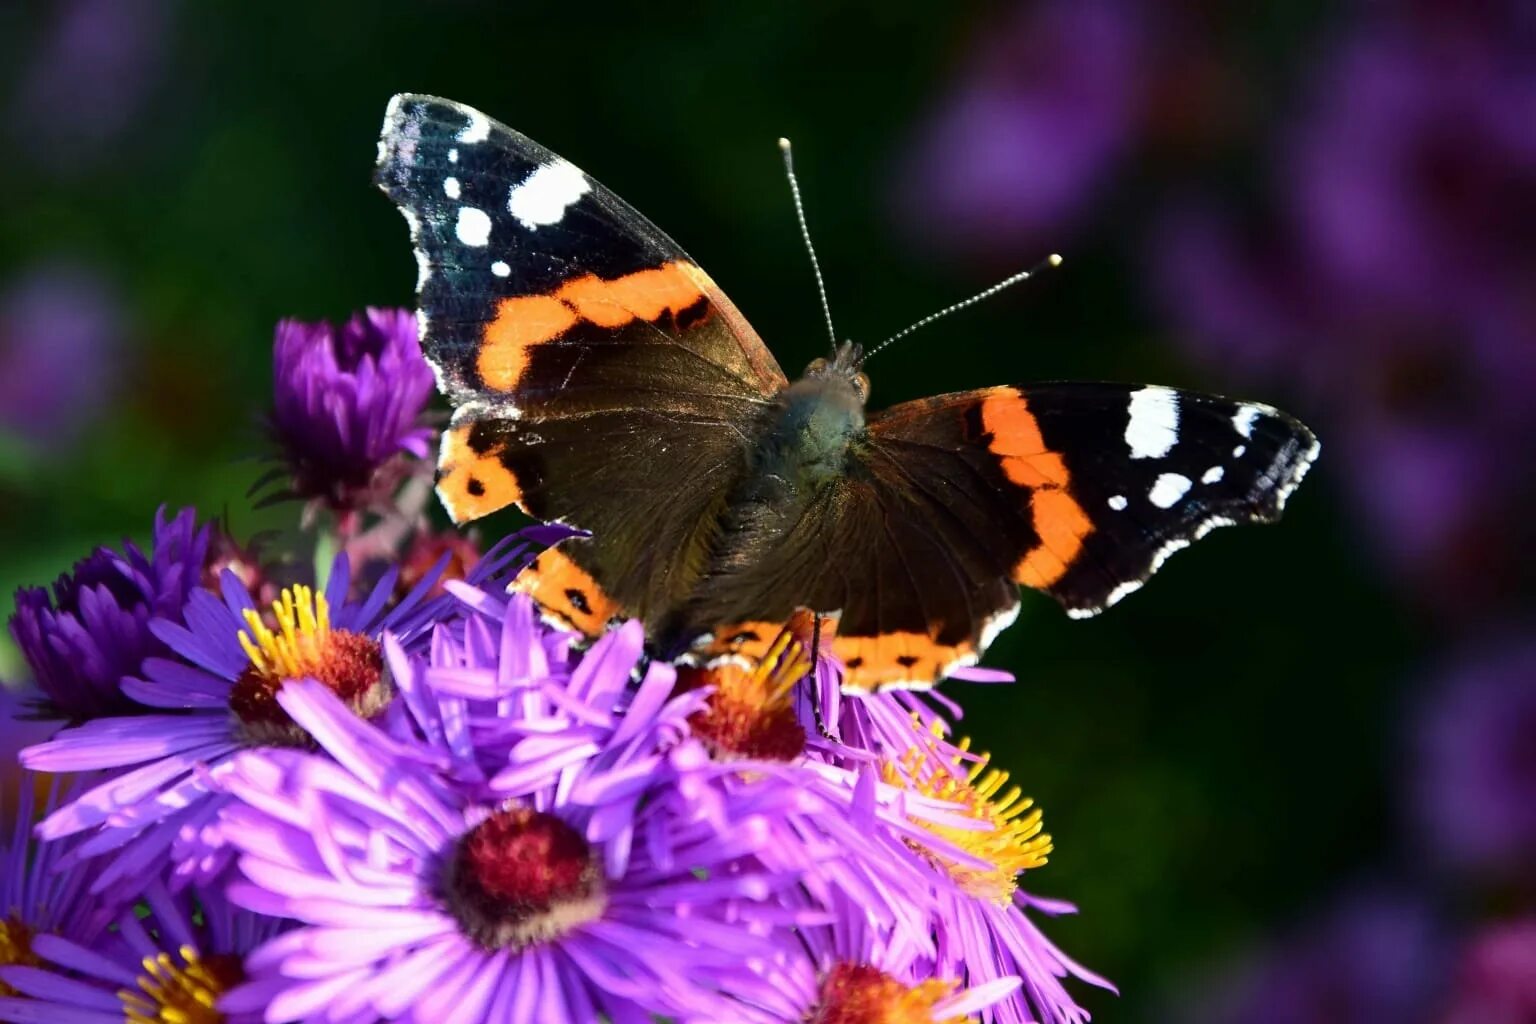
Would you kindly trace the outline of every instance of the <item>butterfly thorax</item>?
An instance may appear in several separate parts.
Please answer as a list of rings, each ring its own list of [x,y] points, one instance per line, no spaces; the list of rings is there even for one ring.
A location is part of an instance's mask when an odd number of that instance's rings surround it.
[[[841,374],[827,372],[808,375],[786,387],[777,400],[773,419],[754,460],[753,473],[771,488],[781,486],[803,498],[844,473],[850,446],[865,433],[864,393],[853,380]]]

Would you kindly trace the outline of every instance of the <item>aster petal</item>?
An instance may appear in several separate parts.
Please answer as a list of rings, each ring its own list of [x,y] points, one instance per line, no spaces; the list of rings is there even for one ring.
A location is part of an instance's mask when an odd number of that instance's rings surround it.
[[[124,987],[136,987],[139,973],[126,968],[111,958],[54,935],[43,934],[35,937],[32,942],[32,951],[44,960],[81,973],[89,977],[105,980]]]
[[[122,685],[124,693],[139,703],[155,707],[173,708],[224,709],[228,707],[230,696],[230,684],[228,680],[182,663],[162,658],[151,658],[144,661],[142,678],[125,678]]]
[[[192,716],[145,715],[129,717],[99,719],[63,731],[48,742],[28,748],[20,753],[23,765],[32,770],[53,772],[90,770],[119,767],[164,757],[228,739],[229,727],[226,720]]]
[[[85,982],[72,980],[39,968],[13,965],[0,968],[0,980],[22,994],[50,1002],[67,1002],[84,1009],[112,1012],[115,1024],[121,1024],[121,1002],[113,995]],[[58,1018],[50,1016],[35,1018],[47,1022]]]
[[[328,1012],[329,1005],[337,996],[368,978],[367,970],[359,970],[339,973],[310,982],[303,982],[286,987],[273,996],[266,1012],[266,1020],[274,1022],[300,1020],[333,1021]]]

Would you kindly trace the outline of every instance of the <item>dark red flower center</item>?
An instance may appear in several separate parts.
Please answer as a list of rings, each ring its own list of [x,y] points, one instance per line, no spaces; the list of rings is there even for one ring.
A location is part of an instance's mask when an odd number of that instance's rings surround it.
[[[703,667],[680,666],[677,685],[683,690],[710,686],[713,690],[705,707],[690,717],[690,727],[718,756],[792,762],[803,753],[808,739],[794,706],[794,689],[812,674],[814,667],[811,651],[815,619],[808,610],[801,609],[756,662],[738,655],[725,656]]]
[[[523,807],[501,808],[462,837],[450,860],[446,876],[446,903],[468,934],[487,949],[522,948],[535,942],[551,940],[599,916],[605,904],[601,874],[591,846],[579,832],[557,816]]]
[[[688,719],[692,730],[718,755],[777,761],[793,761],[803,753],[808,738],[791,703],[766,701],[748,670],[732,662],[704,668],[679,667],[679,689],[692,689],[708,686],[715,687],[706,705]]]

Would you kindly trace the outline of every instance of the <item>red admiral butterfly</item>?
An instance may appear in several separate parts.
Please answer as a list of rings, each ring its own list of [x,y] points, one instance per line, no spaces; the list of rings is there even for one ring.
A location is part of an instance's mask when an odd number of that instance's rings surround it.
[[[932,684],[978,655],[1017,614],[1019,584],[1051,594],[1075,617],[1095,614],[1139,587],[1170,554],[1218,525],[1274,521],[1319,449],[1304,425],[1268,406],[1153,386],[1077,383],[995,387],[913,401],[871,414],[860,349],[849,342],[791,383],[735,306],[674,241],[573,165],[470,107],[425,95],[399,95],[388,105],[375,179],[408,219],[416,252],[423,347],[456,411],[442,442],[437,490],[456,523],[510,506],[592,531],[545,551],[516,583],[562,624],[596,636],[617,616],[639,616],[660,653],[763,652],[798,606],[841,614],[833,644],[851,691]]]

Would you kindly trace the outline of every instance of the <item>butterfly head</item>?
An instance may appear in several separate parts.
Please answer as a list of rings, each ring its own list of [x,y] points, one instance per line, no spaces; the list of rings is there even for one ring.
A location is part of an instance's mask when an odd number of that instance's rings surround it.
[[[869,399],[870,387],[869,377],[862,371],[863,355],[862,347],[848,340],[837,347],[832,358],[817,358],[808,365],[803,379],[827,382],[822,386],[835,389],[838,382],[844,382],[856,396],[860,406]]]

